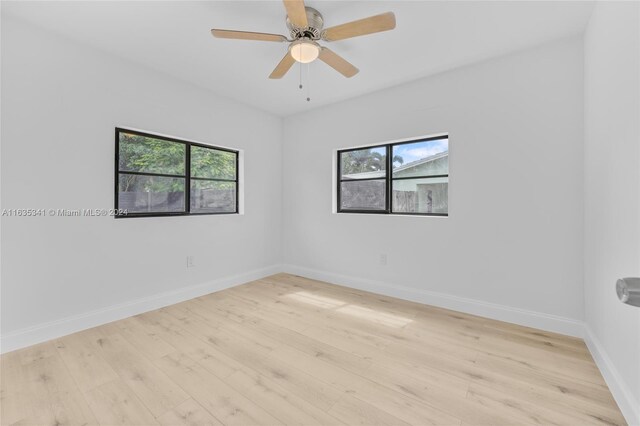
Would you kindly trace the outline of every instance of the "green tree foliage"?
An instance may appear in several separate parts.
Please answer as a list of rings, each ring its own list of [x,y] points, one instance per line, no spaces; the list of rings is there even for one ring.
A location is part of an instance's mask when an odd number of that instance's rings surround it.
[[[119,148],[119,170],[176,175],[185,175],[186,159],[186,145],[179,143],[132,134],[120,133]],[[229,152],[191,146],[191,176],[207,178],[228,179],[235,179],[236,173],[235,155]],[[184,191],[184,179],[153,176],[145,176],[120,174],[120,192],[177,192]]]
[[[235,154],[230,152],[217,150],[195,146],[191,147],[191,175],[195,177],[222,179],[234,180],[236,176],[236,167]]]
[[[341,158],[342,174],[352,174],[377,171],[386,170],[386,154],[382,154],[374,149],[361,149],[363,150],[350,151],[343,154]],[[393,162],[396,163],[403,164],[404,160],[401,156],[397,155],[393,157]]]
[[[182,144],[133,134],[120,133],[119,148],[119,170],[124,171],[130,171],[181,175],[185,175],[186,146]],[[130,175],[120,175],[120,191],[125,192],[131,191],[140,192],[175,192],[184,190],[184,180],[167,178],[163,177]]]

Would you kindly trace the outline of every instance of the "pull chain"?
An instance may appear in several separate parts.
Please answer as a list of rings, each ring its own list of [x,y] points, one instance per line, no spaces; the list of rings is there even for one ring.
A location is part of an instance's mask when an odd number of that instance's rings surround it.
[[[307,63],[306,72],[306,77],[307,81],[306,86],[306,99],[309,103],[311,99],[310,96],[310,63]],[[304,86],[303,85],[303,63],[299,62],[298,61],[299,69],[299,89],[302,90]]]
[[[310,85],[311,87],[310,81],[311,77],[310,76],[310,63],[308,63],[307,66],[307,97],[306,99],[309,103],[311,99],[310,96]]]

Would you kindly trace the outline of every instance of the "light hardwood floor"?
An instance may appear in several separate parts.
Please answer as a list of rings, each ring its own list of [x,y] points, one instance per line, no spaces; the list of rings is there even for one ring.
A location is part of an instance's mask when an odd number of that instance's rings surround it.
[[[408,425],[617,425],[626,424],[584,343],[578,339],[381,296],[285,274],[277,275],[3,355],[1,385],[2,425],[54,425],[117,424],[140,425],[314,425]]]

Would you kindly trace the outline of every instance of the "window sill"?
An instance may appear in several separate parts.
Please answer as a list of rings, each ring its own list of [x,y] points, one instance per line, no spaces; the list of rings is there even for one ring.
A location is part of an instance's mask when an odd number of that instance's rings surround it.
[[[390,213],[392,214],[373,212],[346,212],[342,211],[342,212],[333,211],[332,214],[339,215],[354,215],[377,216],[381,216],[404,217],[408,217],[431,218],[448,218],[450,214],[404,214]]]
[[[235,212],[219,212],[217,213],[175,213],[153,214],[138,214],[134,213],[125,215],[125,214],[118,215],[112,216],[116,219],[135,218],[148,218],[171,217],[181,217],[204,216],[229,216],[242,215],[245,213]]]

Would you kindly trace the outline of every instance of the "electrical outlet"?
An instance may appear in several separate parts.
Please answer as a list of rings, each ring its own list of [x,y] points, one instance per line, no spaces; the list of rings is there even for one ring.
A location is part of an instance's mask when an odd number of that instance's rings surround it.
[[[193,256],[187,256],[186,260],[186,264],[187,268],[193,268],[196,266],[195,263],[195,257]]]
[[[387,265],[387,254],[385,253],[381,254],[379,259],[380,265]]]

